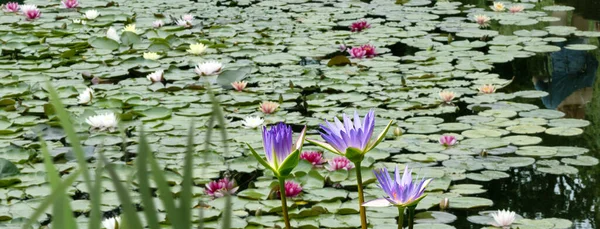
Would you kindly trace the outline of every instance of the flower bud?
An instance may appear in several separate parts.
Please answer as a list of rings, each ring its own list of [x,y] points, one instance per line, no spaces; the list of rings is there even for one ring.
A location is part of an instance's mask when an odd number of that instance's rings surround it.
[[[395,136],[397,137],[402,135],[402,131],[401,128],[397,127],[396,127],[393,132],[394,136]]]
[[[440,201],[439,207],[441,208],[439,209],[443,211],[449,208],[449,200],[448,198],[444,198]]]

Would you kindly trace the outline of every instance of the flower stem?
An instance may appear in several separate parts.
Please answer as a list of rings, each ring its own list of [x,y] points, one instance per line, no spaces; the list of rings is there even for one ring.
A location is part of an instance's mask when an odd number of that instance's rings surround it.
[[[279,177],[280,195],[282,206],[282,210],[286,229],[291,229],[290,221],[289,218],[288,214],[286,198],[285,185],[285,178],[283,177]]]
[[[408,207],[408,223],[409,229],[413,229],[414,223],[415,211],[416,205]]]
[[[365,201],[364,202],[364,197],[362,183],[361,165],[362,161],[358,161],[358,163],[355,162],[356,174],[357,180],[357,184],[359,200],[359,207],[361,222],[361,228],[363,229],[367,229],[366,209],[362,205]]]
[[[398,223],[398,229],[403,229],[404,215],[404,211],[405,207],[398,207],[399,214]]]

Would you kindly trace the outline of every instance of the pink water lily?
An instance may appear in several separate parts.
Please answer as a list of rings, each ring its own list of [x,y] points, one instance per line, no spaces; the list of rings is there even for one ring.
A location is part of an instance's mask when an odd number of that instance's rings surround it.
[[[366,20],[362,19],[361,19],[357,21],[352,23],[349,27],[350,28],[352,32],[360,32],[366,29],[371,27],[371,26]]]
[[[523,11],[524,10],[524,6],[522,5],[514,5],[509,8],[509,12],[514,13],[518,13]]]
[[[447,147],[455,145],[457,142],[457,140],[455,136],[449,135],[442,135],[439,140],[439,143],[444,146]]]
[[[6,12],[18,12],[20,8],[18,3],[16,2],[7,2],[9,3],[5,3],[7,4],[5,5],[3,10]]]
[[[319,166],[325,163],[325,159],[323,157],[322,152],[316,151],[305,151],[300,155],[300,159],[305,160],[309,162],[314,166]]]
[[[280,105],[279,103],[268,101],[263,101],[259,106],[259,110],[263,112],[265,114],[271,114],[275,112],[278,108]]]
[[[440,91],[439,94],[440,99],[445,103],[446,103],[450,104],[455,97],[455,93],[451,91],[449,91],[443,90],[445,91]]]
[[[302,191],[303,190],[301,186],[297,183],[293,181],[285,181],[285,186],[284,184],[285,190],[285,196],[288,197],[295,197],[299,195]],[[276,195],[281,196],[279,191]]]
[[[365,53],[365,56],[369,58],[375,57],[377,54],[375,46],[370,44],[364,44],[366,45],[362,45],[361,47]]]
[[[366,51],[361,47],[355,47],[351,48],[346,49],[352,58],[361,59],[365,57],[366,55]]]
[[[41,14],[41,12],[37,7],[36,5],[24,5],[20,7],[20,8],[23,14],[26,16],[27,20],[34,20],[40,18]]]
[[[70,9],[78,7],[79,3],[78,0],[63,0],[61,3],[64,8]]]
[[[244,90],[247,85],[247,82],[245,81],[236,81],[231,83],[232,86],[235,90],[240,92]]]
[[[348,159],[347,158],[342,156],[338,156],[328,161],[328,165],[327,169],[331,171],[342,170],[340,169],[349,170],[353,168],[354,168],[354,164]]]
[[[238,190],[238,188],[235,183],[235,180],[229,180],[228,178],[224,178],[219,180],[209,182],[205,187],[205,193],[210,196],[216,198],[222,197],[228,194],[232,195],[233,194]]]
[[[479,92],[485,94],[491,94],[495,92],[496,91],[496,87],[494,85],[490,84],[485,84],[487,85],[483,85],[478,88]]]

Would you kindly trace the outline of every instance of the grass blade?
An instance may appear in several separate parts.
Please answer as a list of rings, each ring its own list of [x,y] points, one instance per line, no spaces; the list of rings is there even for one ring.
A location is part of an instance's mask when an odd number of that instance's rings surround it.
[[[90,216],[90,221],[88,225],[88,229],[99,229],[102,217],[102,212],[100,207],[101,201],[102,180],[102,176],[104,165],[102,160],[97,160],[95,173],[94,184],[94,188],[90,192],[91,209]]]
[[[143,124],[140,131],[140,136],[138,148],[138,154],[136,162],[139,187],[139,190],[141,195],[142,203],[148,226],[152,229],[159,229],[158,222],[157,211],[153,201],[153,197],[151,192],[147,166],[148,160],[148,156],[151,152],[146,138],[144,134]]]
[[[162,202],[166,209],[167,216],[173,227],[173,228],[177,229],[181,228],[181,222],[180,218],[177,214],[177,209],[173,197],[173,193],[171,192],[165,177],[162,170],[152,155],[148,155],[148,160],[150,164],[151,168],[151,172],[154,178],[158,188],[159,196]]]
[[[113,168],[112,169],[113,164],[107,161],[105,157],[101,153],[100,157],[104,162],[106,164],[105,168],[108,172],[111,178],[114,185],[115,189],[123,210],[125,218],[127,219],[127,223],[126,228],[142,228],[140,220],[137,214],[133,204],[131,200],[131,196],[129,194],[129,190],[125,188],[121,182],[120,183],[120,178]]]
[[[192,208],[191,203],[192,199],[193,171],[193,161],[194,141],[193,137],[194,131],[194,126],[192,121],[189,129],[188,134],[186,154],[185,156],[182,186],[180,199],[179,210],[181,217],[182,227],[186,229],[191,228],[191,210]]]

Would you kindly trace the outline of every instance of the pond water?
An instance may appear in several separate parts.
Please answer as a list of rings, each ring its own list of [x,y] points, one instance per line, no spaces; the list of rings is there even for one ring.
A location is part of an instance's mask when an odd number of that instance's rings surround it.
[[[298,132],[307,124],[310,139],[318,139],[318,125],[342,113],[358,112],[363,115],[372,108],[377,114],[376,133],[391,119],[402,134],[398,136],[391,131],[377,149],[369,153],[364,165],[367,200],[382,196],[370,169],[409,165],[417,176],[434,178],[427,197],[418,205],[417,228],[491,228],[490,210],[510,209],[525,219],[518,219],[514,228],[600,228],[600,167],[596,158],[600,157],[600,82],[596,80],[599,73],[600,3],[590,0],[504,2],[507,6],[524,5],[523,13],[493,12],[488,1],[472,0],[431,2],[427,0],[401,1],[386,0],[321,2],[300,0],[248,1],[81,1],[79,11],[59,8],[59,2],[26,1],[41,7],[43,16],[30,22],[13,13],[0,13],[0,79],[0,148],[0,196],[0,228],[18,228],[50,190],[40,161],[38,135],[48,142],[53,157],[63,176],[77,167],[63,131],[59,128],[43,82],[51,80],[69,110],[90,159],[89,170],[95,169],[94,157],[100,150],[118,167],[124,184],[133,171],[130,161],[135,160],[140,124],[149,130],[149,140],[174,189],[180,188],[180,170],[190,119],[197,123],[195,138],[198,161],[205,159],[195,172],[195,200],[206,200],[207,227],[216,229],[224,201],[203,195],[206,182],[229,176],[240,186],[233,203],[235,228],[268,228],[282,224],[273,190],[274,180],[271,173],[262,169],[248,151],[245,142],[262,151],[260,130],[243,126],[246,116],[261,116],[267,125],[285,121]],[[302,184],[303,193],[292,199],[291,213],[298,228],[355,228],[359,225],[354,171],[329,171],[302,161],[290,179]],[[209,86],[222,103],[226,124],[228,152],[217,135],[206,152],[204,143],[212,109],[208,92]],[[91,130],[85,119],[106,112],[116,113],[125,130],[125,143],[119,132]],[[69,190],[79,225],[86,225],[90,201],[84,183],[78,183]],[[373,228],[395,228],[396,209],[368,209]],[[373,58],[351,58],[339,45],[352,47],[373,43],[379,53]],[[101,210],[118,213],[120,205],[107,175]],[[195,65],[212,59],[225,63],[219,74],[199,75],[194,72]],[[454,135],[460,143],[447,149],[436,142],[442,134]],[[349,24],[364,17],[372,26],[360,32],[350,32]],[[264,100],[280,103],[275,113],[267,114],[256,109]],[[90,103],[79,104],[77,96],[88,87],[95,89]],[[444,104],[437,95],[442,89],[455,92],[458,98]],[[190,44],[201,42],[209,48],[198,56],[189,52]],[[233,91],[231,81],[243,79],[249,83],[243,92]],[[489,27],[481,27],[472,20],[475,15],[490,16]],[[100,12],[99,18],[86,20],[80,15],[92,7]],[[161,68],[165,79],[152,83],[145,77]],[[183,27],[174,20],[189,12],[196,17]],[[441,212],[437,204],[444,198],[450,198],[450,209]],[[489,84],[496,86],[494,93],[481,93],[479,87]],[[110,26],[118,29],[116,41],[105,35]],[[153,29],[152,23],[159,18],[167,24]],[[142,57],[149,52],[158,52],[159,59]],[[125,25],[133,23],[138,27],[122,33]],[[304,150],[319,150],[307,142]],[[330,160],[335,155],[325,152],[324,157]],[[50,217],[39,221],[47,225]]]

